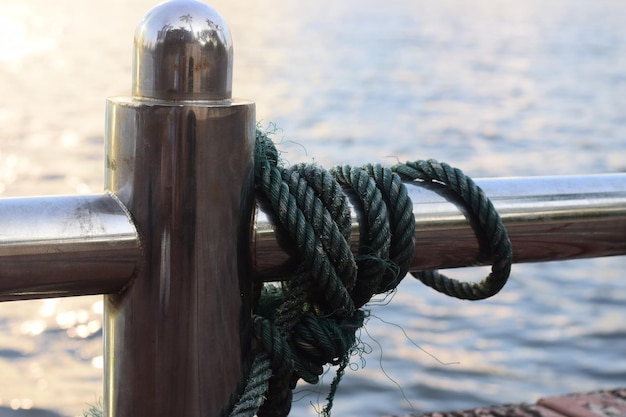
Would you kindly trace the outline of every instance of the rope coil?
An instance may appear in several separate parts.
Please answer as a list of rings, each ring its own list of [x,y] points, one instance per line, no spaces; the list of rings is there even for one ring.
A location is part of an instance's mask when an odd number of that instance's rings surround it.
[[[411,274],[428,286],[447,295],[457,298],[471,300],[478,300],[490,297],[500,291],[506,283],[509,275],[512,261],[512,247],[505,228],[500,217],[492,203],[482,190],[472,179],[464,175],[462,171],[447,164],[438,162],[434,160],[409,162],[396,165],[391,169],[400,174],[404,180],[422,180],[443,183],[459,195],[478,221],[481,230],[485,233],[489,243],[488,253],[492,256],[492,271],[484,280],[477,283],[463,282],[449,278],[435,270],[423,271]]]
[[[428,286],[447,295],[468,300],[479,300],[496,294],[505,284],[510,273],[512,258],[512,248],[505,228],[492,203],[478,186],[460,170],[433,160],[409,162],[388,168],[370,164],[360,167],[338,166],[326,171],[314,165],[301,164],[288,168],[279,166],[279,154],[270,138],[257,128],[255,156],[255,180],[257,200],[274,216],[277,233],[283,246],[296,249],[290,251],[295,262],[292,276],[278,285],[265,285],[257,290],[258,299],[253,318],[255,357],[244,393],[230,415],[234,417],[285,417],[291,408],[291,392],[298,379],[317,384],[325,364],[337,365],[338,369],[322,414],[330,415],[335,392],[357,342],[356,331],[362,327],[367,313],[361,309],[374,295],[393,291],[409,270],[415,249],[415,219],[404,181],[422,181],[437,182],[452,190],[463,200],[480,229],[476,234],[485,237],[487,244],[480,246],[492,261],[492,272],[481,282],[463,282],[433,271],[411,272],[415,277]],[[355,257],[350,250],[350,215],[348,203],[349,197],[357,209],[361,231],[360,249]]]

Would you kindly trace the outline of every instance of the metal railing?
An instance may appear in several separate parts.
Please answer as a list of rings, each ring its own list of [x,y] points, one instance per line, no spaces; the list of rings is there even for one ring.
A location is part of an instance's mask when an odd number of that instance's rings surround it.
[[[109,98],[106,111],[105,192],[97,195],[0,199],[0,301],[94,294],[105,294],[104,352],[104,412],[106,416],[126,417],[142,415],[202,417],[228,414],[249,369],[251,282],[278,278],[287,256],[280,248],[272,225],[261,211],[254,220],[253,165],[255,103],[231,98],[232,44],[226,23],[212,8],[193,0],[171,0],[152,9],[136,29],[132,97]],[[485,179],[476,181],[492,199],[508,230],[514,249],[514,262],[533,262],[626,254],[626,174],[592,176]],[[409,190],[416,219],[417,248],[411,270],[476,265],[480,251],[472,228],[461,207],[449,202],[447,191],[434,184],[410,183]],[[353,248],[359,244],[357,214],[353,213]],[[181,16],[194,24],[181,28]]]

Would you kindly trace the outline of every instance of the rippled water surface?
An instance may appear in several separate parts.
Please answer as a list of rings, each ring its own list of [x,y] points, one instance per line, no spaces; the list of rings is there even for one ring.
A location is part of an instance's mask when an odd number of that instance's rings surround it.
[[[399,160],[433,158],[458,166],[473,177],[623,172],[626,168],[626,3],[620,0],[540,0],[342,1],[291,2],[276,0],[212,2],[229,23],[235,44],[234,96],[256,100],[258,120],[276,123],[284,159],[290,162],[315,161],[323,165],[376,161],[389,165]],[[532,401],[543,395],[626,386],[626,279],[626,257],[515,266],[510,284],[495,298],[475,304],[448,299],[407,278],[394,296],[373,303],[367,327],[361,334],[363,356],[356,357],[337,394],[334,411],[336,416],[369,416],[481,406],[494,403]],[[0,197],[98,192],[102,189],[104,98],[129,94],[133,27],[154,3],[147,1],[0,0]],[[98,297],[0,303],[0,410],[41,408],[74,417],[101,396],[102,349],[101,344],[102,304]],[[312,415],[323,405],[332,370],[317,393],[304,385],[296,395],[293,415]],[[485,275],[485,268],[452,272],[467,279]]]

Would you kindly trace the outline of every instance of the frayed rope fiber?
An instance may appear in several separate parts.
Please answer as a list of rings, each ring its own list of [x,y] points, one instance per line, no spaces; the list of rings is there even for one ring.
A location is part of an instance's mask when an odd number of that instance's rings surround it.
[[[433,160],[409,162],[388,168],[370,164],[361,167],[337,166],[327,171],[313,164],[300,164],[290,167],[281,166],[278,151],[267,134],[257,129],[255,156],[255,183],[257,200],[276,226],[280,243],[294,261],[291,276],[282,278],[280,283],[259,285],[255,290],[256,300],[252,317],[254,361],[243,393],[231,413],[231,417],[283,417],[289,415],[293,389],[299,379],[315,385],[327,364],[338,366],[322,415],[329,417],[338,385],[357,345],[357,332],[362,326],[368,313],[361,308],[375,295],[393,291],[409,270],[415,248],[415,219],[404,181],[436,182],[454,191],[465,204],[485,241],[480,243],[493,261],[491,273],[481,282],[461,282],[434,271],[411,272],[423,283],[449,296],[470,300],[484,299],[497,293],[507,282],[512,262],[512,248],[505,228],[492,203],[475,183],[458,169]],[[351,224],[347,193],[354,197],[361,230],[358,254],[353,255],[350,249]]]

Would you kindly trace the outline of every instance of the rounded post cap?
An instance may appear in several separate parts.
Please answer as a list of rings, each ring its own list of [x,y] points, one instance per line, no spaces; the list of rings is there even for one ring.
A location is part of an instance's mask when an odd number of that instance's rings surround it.
[[[133,73],[133,96],[139,98],[175,100],[229,100],[232,96],[232,72],[233,50],[230,32],[224,20],[212,7],[195,0],[170,0],[156,6],[147,13],[137,27],[134,40]]]

